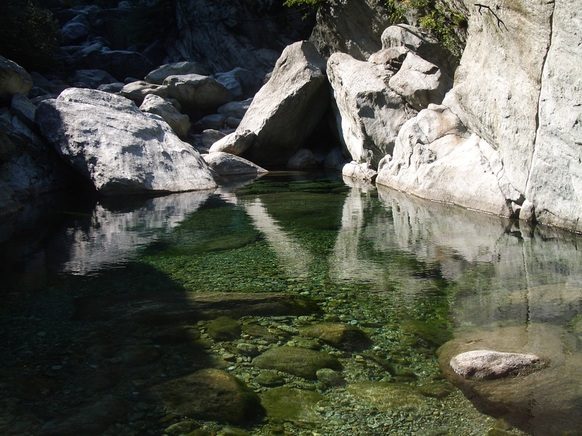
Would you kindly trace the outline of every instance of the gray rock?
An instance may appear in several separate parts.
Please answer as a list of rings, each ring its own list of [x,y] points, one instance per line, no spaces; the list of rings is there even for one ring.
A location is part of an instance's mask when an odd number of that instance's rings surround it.
[[[125,85],[124,83],[120,82],[114,82],[112,83],[104,84],[97,87],[98,90],[111,93],[121,93],[122,90]]]
[[[186,138],[191,126],[190,120],[188,116],[179,112],[171,103],[156,95],[148,94],[144,99],[144,100],[140,107],[141,111],[155,114],[161,116],[169,125],[176,134],[181,138]]]
[[[295,170],[307,170],[317,168],[318,164],[316,157],[310,149],[300,148],[294,155],[290,157],[286,165],[288,169]]]
[[[228,90],[221,84],[211,77],[195,74],[177,75],[168,76],[163,83],[167,88],[169,97],[177,99],[185,110],[206,113],[214,111],[220,106],[232,100],[232,96]]]
[[[210,149],[210,152],[223,152],[240,155],[250,148],[258,136],[249,130],[244,131],[240,131],[240,124],[236,131],[230,134],[225,136],[213,144]]]
[[[259,87],[261,81],[248,69],[238,67],[228,72],[219,73],[214,76],[217,81],[226,87],[234,98],[238,99],[243,98],[248,95]]]
[[[407,55],[410,51],[406,47],[402,46],[395,46],[397,47],[392,47],[381,50],[371,55],[368,59],[368,61],[377,65],[380,65],[389,70],[396,72],[399,70]]]
[[[134,81],[136,82],[131,82],[123,86],[120,92],[121,95],[135,102],[136,104],[141,105],[143,102],[146,96],[151,94],[156,95],[160,97],[168,97],[168,90],[166,86],[157,85],[148,83],[144,81]]]
[[[61,30],[61,34],[63,41],[68,44],[78,42],[83,40],[88,37],[89,33],[88,23],[84,23],[74,19],[64,25]]]
[[[537,355],[531,354],[508,353],[489,350],[475,350],[462,353],[455,356],[451,359],[450,364],[454,372],[465,378],[490,379],[500,378],[530,372],[534,369],[539,368],[540,359]]]
[[[219,107],[217,112],[227,117],[233,117],[241,119],[243,118],[251,104],[254,98],[250,98],[240,101],[233,101]]]
[[[230,129],[236,129],[240,124],[242,120],[240,118],[236,118],[231,116],[225,119],[225,126]]]
[[[370,163],[373,168],[377,168],[379,161],[386,155],[392,153],[398,132],[403,124],[415,115],[416,111],[406,105],[402,97],[388,87],[391,73],[380,66],[367,62],[357,60],[346,54],[336,53],[329,58],[327,72],[332,87],[335,100],[334,111],[336,118],[336,126],[339,132],[342,143],[357,163]]]
[[[224,128],[226,117],[221,114],[212,114],[203,117],[197,121],[194,126],[198,131],[207,129],[220,130]]]
[[[452,85],[452,80],[446,75],[442,73],[439,67],[423,59],[419,56],[409,51],[401,67],[398,71],[389,81],[389,86],[406,100],[411,106],[417,110],[425,109],[430,104],[440,104],[445,95]]]
[[[392,156],[388,156],[379,164],[379,172],[376,183],[394,188],[424,198],[454,204],[503,216],[512,216],[511,201],[519,201],[519,195],[507,181],[503,165],[497,152],[490,144],[475,135],[468,135],[459,119],[447,107],[431,105],[405,124],[400,130]]]
[[[212,170],[219,175],[223,176],[242,175],[252,174],[254,175],[268,172],[264,169],[247,160],[232,154],[221,152],[213,152],[208,154],[202,155],[203,158]]]
[[[31,76],[26,70],[16,63],[4,57],[0,56],[0,104],[2,104],[10,101],[11,97],[16,94],[26,94],[31,90],[33,83]]]
[[[144,81],[151,83],[161,85],[167,77],[175,75],[180,75],[195,74],[207,76],[211,73],[207,68],[198,62],[185,61],[169,64],[165,64],[159,67],[147,74]]]
[[[333,0],[322,4],[317,12],[316,24],[309,39],[326,58],[336,52],[348,53],[353,57],[360,60],[364,60],[381,48],[380,38],[384,29],[392,22],[386,11],[385,3],[381,0]]]
[[[71,78],[71,82],[75,83],[79,87],[81,87],[77,84],[82,84],[88,87],[93,88],[98,88],[100,85],[109,84],[117,81],[107,72],[103,70],[95,69],[90,70],[77,70]]]
[[[143,113],[127,98],[93,90],[70,88],[62,93],[57,99],[43,102],[37,110],[37,121],[42,131],[59,153],[82,175],[91,181],[98,191],[109,194],[154,191],[180,191],[210,189],[216,186],[210,170],[199,154],[175,135],[167,124],[156,117],[149,117]]]
[[[354,161],[346,164],[342,167],[342,175],[351,179],[366,181],[374,181],[377,175],[377,171],[370,166],[369,164],[365,163],[358,163]]]
[[[212,129],[205,129],[200,135],[200,139],[202,144],[205,148],[210,149],[213,144],[219,141],[227,135],[220,131]]]
[[[244,155],[250,160],[266,167],[272,165],[284,165],[316,127],[328,107],[328,93],[324,62],[311,43],[303,41],[292,44],[285,49],[278,61],[269,80],[256,95],[237,129],[235,138],[245,136],[244,132],[249,131],[257,136]],[[219,151],[229,151],[235,154],[240,152],[235,146],[228,150],[215,150]]]
[[[31,129],[36,129],[35,117],[36,111],[36,107],[28,98],[21,94],[17,94],[12,97],[11,104],[11,111],[23,122]]]
[[[108,72],[118,80],[122,80],[128,77],[133,77],[142,78],[151,70],[153,66],[149,60],[139,52],[127,50],[112,50],[101,46],[87,52],[82,53],[77,66],[89,69],[102,69]]]

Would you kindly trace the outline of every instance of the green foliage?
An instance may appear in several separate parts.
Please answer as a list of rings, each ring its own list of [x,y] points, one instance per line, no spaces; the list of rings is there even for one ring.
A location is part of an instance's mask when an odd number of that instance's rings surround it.
[[[285,0],[284,5],[289,7],[302,6],[314,7],[315,8],[323,4],[327,0]]]
[[[41,7],[36,0],[1,0],[0,5],[0,54],[20,64],[27,69],[40,71],[52,68],[56,65],[55,57],[59,41],[59,34],[58,25],[51,12]]]

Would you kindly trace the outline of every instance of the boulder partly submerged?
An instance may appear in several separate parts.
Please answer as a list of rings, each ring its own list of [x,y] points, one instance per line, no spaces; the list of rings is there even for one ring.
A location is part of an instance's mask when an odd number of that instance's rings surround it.
[[[42,132],[62,157],[66,160],[82,175],[92,182],[97,191],[106,194],[141,193],[150,191],[173,192],[216,188],[212,172],[196,150],[179,139],[167,124],[159,116],[143,114],[129,99],[95,90],[68,88],[57,99],[44,101],[37,110],[36,120]]]
[[[214,152],[201,156],[215,173],[221,176],[253,175],[257,175],[267,173],[268,171],[261,167],[241,157],[229,153],[221,152]]]
[[[457,355],[452,358],[450,362],[451,367],[455,373],[465,378],[490,379],[501,378],[529,372],[540,368],[541,358],[534,354],[512,353],[502,352],[490,350],[472,350]]]

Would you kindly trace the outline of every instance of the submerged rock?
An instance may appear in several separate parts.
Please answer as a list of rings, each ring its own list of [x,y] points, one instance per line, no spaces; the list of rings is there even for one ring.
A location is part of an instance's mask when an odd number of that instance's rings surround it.
[[[156,386],[151,390],[163,403],[168,411],[178,415],[195,418],[240,424],[248,423],[259,419],[264,413],[258,396],[241,381],[232,375],[217,369],[204,369],[183,377]]]
[[[310,379],[316,379],[316,374],[319,369],[325,368],[329,368],[337,370],[341,370],[341,364],[336,358],[326,353],[303,348],[285,346],[270,349],[253,360],[253,365],[265,369],[275,369],[305,378]]]
[[[241,331],[241,325],[240,321],[234,319],[226,316],[221,316],[209,322],[207,326],[207,331],[210,337],[216,341],[228,341],[236,339],[240,337]]]
[[[157,118],[149,117],[140,111],[129,99],[94,90],[71,88],[62,93],[57,99],[43,102],[37,110],[37,121],[42,131],[62,157],[66,159],[79,173],[91,181],[97,190],[107,194],[130,193],[153,191],[181,191],[207,189],[216,187],[211,171],[198,153],[187,144],[179,140],[166,123]]]
[[[337,348],[348,350],[359,350],[364,349],[370,346],[371,342],[369,338],[362,330],[357,327],[339,323],[321,323],[302,328],[300,331],[301,335],[309,337],[317,338]]]
[[[316,422],[321,419],[315,408],[318,402],[324,398],[322,395],[316,392],[293,388],[285,387],[277,387],[279,388],[270,389],[261,394],[261,402],[266,411],[266,414],[269,420],[286,422],[289,421],[299,423]]]
[[[526,373],[539,368],[540,358],[533,354],[508,353],[489,350],[475,350],[462,353],[455,356],[451,359],[450,364],[453,370],[459,375],[466,378],[489,379],[501,378],[522,373]]]

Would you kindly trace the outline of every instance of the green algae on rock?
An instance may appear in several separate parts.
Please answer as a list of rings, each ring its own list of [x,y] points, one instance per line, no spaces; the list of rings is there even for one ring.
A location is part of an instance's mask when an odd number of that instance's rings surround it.
[[[296,347],[283,346],[270,349],[253,360],[253,365],[265,369],[275,369],[308,379],[316,379],[317,370],[324,368],[329,368],[339,370],[341,369],[341,364],[336,358],[324,352],[317,351]]]

